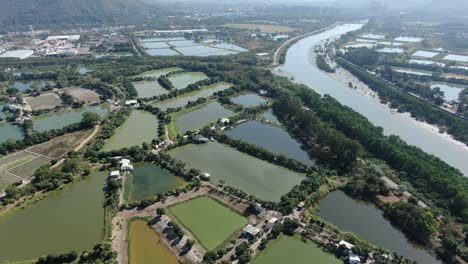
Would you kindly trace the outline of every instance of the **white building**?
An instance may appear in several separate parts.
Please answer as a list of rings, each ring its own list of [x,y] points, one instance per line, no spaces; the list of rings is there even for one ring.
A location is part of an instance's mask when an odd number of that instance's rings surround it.
[[[120,171],[111,171],[109,175],[109,177],[110,177],[117,180],[121,178],[120,173]]]

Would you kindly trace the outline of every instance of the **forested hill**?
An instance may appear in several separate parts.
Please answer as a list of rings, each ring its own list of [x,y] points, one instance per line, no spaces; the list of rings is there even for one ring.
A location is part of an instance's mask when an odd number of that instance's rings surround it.
[[[142,19],[149,13],[157,11],[155,5],[150,5],[139,0],[0,0],[0,26],[11,28],[15,26],[19,28],[30,25],[55,25],[59,27],[65,25],[77,24],[78,25],[82,24],[87,25],[99,23],[114,22],[116,19],[121,22]]]

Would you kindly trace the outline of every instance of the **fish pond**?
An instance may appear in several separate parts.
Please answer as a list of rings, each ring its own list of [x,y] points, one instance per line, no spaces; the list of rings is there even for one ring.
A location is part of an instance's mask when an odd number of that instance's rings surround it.
[[[181,96],[170,99],[153,104],[154,106],[159,108],[165,111],[169,108],[175,108],[182,107],[186,106],[189,101],[195,101],[201,98],[211,97],[214,93],[228,89],[233,85],[229,83],[219,82],[214,84],[204,87],[200,90],[185,94]]]
[[[166,68],[153,70],[144,72],[134,77],[145,77],[154,78],[158,78],[171,72],[182,70],[181,68],[173,67],[169,68]]]
[[[283,128],[269,125],[258,121],[248,121],[226,132],[228,136],[259,146],[275,153],[281,154],[310,166],[314,166],[314,162],[311,160],[306,152],[302,150],[300,144],[287,133]]]
[[[158,123],[157,118],[153,115],[149,113],[142,111],[138,110],[134,110],[123,124],[119,128],[115,130],[115,134],[107,141],[102,150],[107,151],[117,150],[134,146],[140,145],[144,143],[151,143],[152,140],[157,138],[157,133]]]
[[[230,238],[247,224],[247,219],[236,212],[210,197],[202,196],[188,201],[177,204],[168,208],[169,212],[176,218],[178,222],[191,231],[191,232],[202,245],[208,250],[213,250],[222,244]]]
[[[193,111],[184,114],[178,115],[176,119],[177,133],[182,134],[186,133],[186,132],[201,128],[211,123],[216,121],[221,118],[231,116],[235,113],[227,109],[217,102],[212,102]]]
[[[185,163],[192,168],[200,169],[207,173],[211,174],[212,179],[216,182],[224,181],[227,184],[245,191],[263,200],[278,201],[281,196],[289,192],[292,188],[303,180],[304,176],[300,174],[251,156],[224,145],[217,142],[212,142],[202,145],[189,145],[171,150],[169,153],[172,157]]]
[[[82,120],[82,115],[86,112],[90,112],[95,113],[102,117],[106,116],[109,111],[109,105],[102,105],[100,106],[88,106],[78,109],[69,110],[60,112],[54,112],[48,113],[33,117],[33,127],[35,131],[42,132],[48,131],[54,129],[60,129],[66,126],[78,123]]]
[[[261,117],[265,119],[266,121],[278,124],[280,124],[280,122],[279,120],[273,112],[273,110],[272,109],[268,109]]]
[[[0,263],[7,261],[18,261],[31,260],[52,253],[64,253],[73,250],[78,251],[89,250],[102,239],[104,223],[104,212],[103,208],[104,198],[103,190],[107,174],[100,172],[92,174],[86,178],[70,185],[66,186],[61,190],[51,193],[48,197],[9,216],[0,218],[0,246],[1,250]]]
[[[285,263],[304,264],[314,263],[325,264],[341,264],[343,262],[335,257],[335,256],[320,249],[317,244],[307,239],[303,238],[298,235],[291,236],[281,235],[276,240],[272,241],[270,245],[255,258],[252,263],[255,264],[281,264]]]
[[[156,196],[158,194],[165,193],[172,190],[185,187],[188,183],[180,177],[178,177],[167,171],[162,169],[156,165],[149,163],[142,163],[135,165],[134,171],[126,177],[125,192],[126,199],[137,201]]]
[[[0,144],[9,140],[9,139],[16,140],[20,140],[24,138],[24,131],[21,127],[7,123],[0,123]]]
[[[55,84],[51,81],[41,80],[34,80],[32,81],[16,81],[9,86],[9,88],[16,88],[21,92],[26,92],[33,89],[38,88],[42,89],[43,88],[47,86],[47,84],[53,85]]]
[[[329,222],[339,227],[352,232],[377,245],[398,253],[419,263],[432,264],[439,264],[443,263],[423,249],[418,247],[410,242],[401,231],[391,225],[389,221],[384,218],[383,212],[371,204],[355,200],[340,191],[336,191],[327,195],[326,197],[319,201],[320,217]]]
[[[187,87],[189,85],[197,82],[203,80],[208,79],[208,77],[202,72],[181,72],[183,73],[179,73],[171,75],[168,78],[176,89],[183,89]]]
[[[172,253],[161,241],[161,238],[156,234],[154,230],[149,227],[147,222],[143,220],[134,220],[129,225],[129,263],[132,264],[149,264],[153,263],[170,264],[178,264],[177,258]]]
[[[268,101],[261,97],[255,94],[245,94],[232,98],[231,100],[233,103],[241,105],[246,108],[248,107],[252,107],[259,106],[259,105],[267,103]]]
[[[138,94],[138,98],[148,98],[161,95],[164,94],[169,93],[169,90],[166,89],[161,86],[157,80],[153,81],[140,81],[134,82],[132,83],[136,90]]]
[[[441,88],[439,89],[444,92],[444,98],[448,101],[458,100],[460,92],[464,89],[466,89],[466,87],[454,85],[455,84],[444,83],[434,82],[432,83],[431,84],[431,90],[437,87]]]

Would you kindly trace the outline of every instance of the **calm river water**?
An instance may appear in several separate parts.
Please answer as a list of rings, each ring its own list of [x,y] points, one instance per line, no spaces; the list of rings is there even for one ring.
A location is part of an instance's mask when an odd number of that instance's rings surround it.
[[[374,102],[372,98],[361,95],[348,88],[343,84],[331,78],[316,68],[314,64],[310,60],[309,54],[313,51],[314,46],[323,40],[339,36],[348,32],[360,29],[363,24],[347,24],[337,26],[331,29],[315,35],[302,39],[291,47],[289,49],[286,56],[286,63],[275,70],[276,73],[282,75],[293,76],[295,80],[308,86],[321,94],[329,94],[343,104],[352,108],[369,119],[374,125],[383,127],[385,135],[391,134],[398,135],[409,144],[419,147],[428,153],[432,154],[440,158],[446,162],[462,171],[464,175],[468,176],[468,162],[466,162],[468,155],[468,148],[445,139],[431,132],[405,117],[399,114],[393,113],[376,102]]]

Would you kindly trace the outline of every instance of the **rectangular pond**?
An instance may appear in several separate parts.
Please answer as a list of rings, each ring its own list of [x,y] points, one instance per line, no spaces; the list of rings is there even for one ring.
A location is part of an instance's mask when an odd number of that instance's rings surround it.
[[[183,89],[187,87],[189,85],[197,82],[203,80],[208,79],[208,77],[202,72],[182,72],[184,73],[179,73],[172,75],[171,74],[168,78],[172,83],[175,89]]]
[[[410,69],[394,69],[395,72],[404,73],[413,75],[424,76],[430,76],[433,75],[429,72],[421,71]]]
[[[151,143],[152,140],[157,138],[157,134],[158,122],[156,116],[146,112],[138,110],[134,110],[127,119],[120,127],[115,130],[115,134],[108,140],[102,149],[104,151],[108,151],[117,150],[134,146],[140,146],[144,143]]]
[[[280,235],[277,239],[271,242],[264,251],[260,252],[258,256],[253,260],[252,264],[282,264],[286,263],[303,264],[317,263],[318,264],[342,264],[343,262],[335,257],[335,256],[320,249],[317,244],[305,238],[302,238],[298,235],[290,236]]]
[[[436,62],[429,60],[414,59],[410,59],[409,62],[410,63],[425,65],[435,65],[443,67],[445,67],[445,65],[444,63]]]
[[[203,196],[181,203],[175,205],[168,208],[171,214],[185,227],[186,227],[207,250],[213,250],[222,244],[232,236],[237,231],[243,228],[247,223],[247,219],[241,215],[217,201],[210,197]]]
[[[446,60],[455,61],[464,62],[468,62],[468,56],[458,55],[452,54],[450,54],[446,56],[442,59]]]
[[[168,48],[164,48],[160,49],[146,49],[146,53],[151,56],[174,56],[179,55],[181,54],[177,52],[172,49]]]
[[[147,264],[152,263],[173,264],[177,264],[179,263],[177,259],[167,247],[162,243],[161,239],[152,228],[148,226],[148,222],[141,220],[134,220],[129,225],[129,257],[130,255],[129,263],[134,264]]]
[[[61,190],[51,194],[46,198],[25,208],[9,216],[0,219],[0,246],[1,250],[0,263],[7,261],[22,261],[35,259],[43,255],[54,253],[64,253],[73,250],[78,251],[89,250],[102,239],[104,224],[104,194],[103,189],[107,176],[105,172],[91,174],[85,179],[67,186]]]
[[[245,94],[232,98],[231,100],[233,103],[241,105],[246,108],[248,107],[252,107],[259,106],[259,105],[267,103],[268,101],[261,97],[255,94]]]
[[[382,48],[377,50],[377,52],[384,53],[403,53],[404,51],[404,49],[400,48],[393,48],[385,47],[387,48]]]
[[[192,131],[204,127],[212,122],[216,122],[218,119],[234,115],[234,112],[227,109],[217,102],[212,102],[203,107],[187,113],[177,116],[176,122],[177,128],[177,132],[180,134],[184,134],[188,131]]]
[[[102,117],[106,116],[109,111],[109,105],[102,105],[100,106],[88,106],[78,109],[69,110],[60,112],[53,112],[32,117],[33,123],[33,128],[35,131],[42,132],[48,131],[54,129],[60,129],[66,126],[78,123],[82,120],[82,115],[86,112],[90,112],[98,114]]]
[[[289,158],[291,158],[310,166],[314,166],[314,162],[311,160],[306,152],[302,150],[300,144],[294,139],[282,128],[265,124],[258,121],[248,121],[230,130],[226,131],[226,134],[231,137],[259,146],[275,153],[281,154]]]
[[[203,145],[189,145],[171,150],[169,154],[176,159],[180,160],[185,163],[190,167],[200,169],[207,173],[211,174],[212,179],[216,182],[223,181],[232,186],[243,190],[263,200],[278,201],[281,196],[289,192],[294,186],[299,184],[304,178],[304,176],[284,168],[259,159],[238,151],[225,145],[215,142],[211,142]]]
[[[336,191],[329,194],[324,198],[319,201],[320,217],[329,222],[339,227],[357,234],[372,243],[398,253],[419,263],[430,264],[443,264],[426,251],[411,243],[401,231],[391,225],[389,221],[384,218],[383,212],[371,204],[355,200],[340,191]]]
[[[169,108],[177,108],[186,106],[189,101],[195,101],[201,98],[206,98],[212,96],[214,93],[228,89],[233,85],[229,83],[220,82],[204,87],[200,90],[196,91],[174,98],[173,98],[152,104],[152,105],[161,109],[165,111]]]
[[[185,187],[188,184],[182,178],[174,175],[168,171],[162,169],[156,165],[149,163],[141,163],[135,165],[135,168],[133,172],[127,176],[125,188],[126,199],[137,201],[156,196],[158,194],[165,193],[172,190]]]
[[[417,37],[401,36],[399,37],[398,37],[394,39],[395,41],[406,42],[414,43],[419,42],[425,39],[423,38]]]
[[[148,98],[168,93],[169,91],[161,86],[157,80],[153,81],[139,81],[131,83],[134,85],[134,86],[138,94],[138,98]]]
[[[169,68],[166,68],[154,70],[144,72],[134,77],[140,77],[159,78],[160,76],[168,74],[168,73],[180,70],[182,70],[181,68],[173,67]]]
[[[432,58],[438,55],[440,53],[436,52],[432,52],[428,51],[419,50],[417,51],[410,56],[419,57],[428,58]]]
[[[385,35],[377,34],[366,34],[361,36],[362,38],[377,39],[385,39]]]

